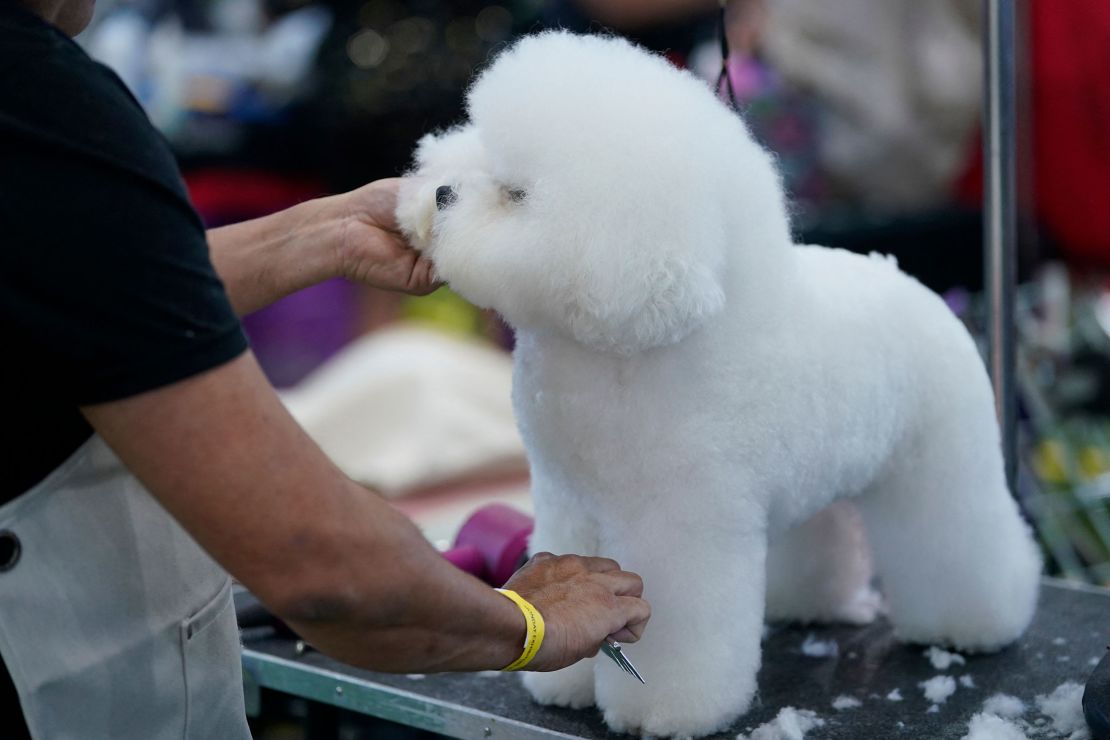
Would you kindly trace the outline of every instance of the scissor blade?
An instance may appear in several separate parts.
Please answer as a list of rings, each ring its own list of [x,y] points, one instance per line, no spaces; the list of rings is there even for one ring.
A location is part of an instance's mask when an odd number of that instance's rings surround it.
[[[601,650],[622,670],[628,672],[627,668],[621,658],[623,657],[618,652],[608,641],[601,646]]]
[[[642,683],[646,685],[646,682],[631,662],[622,653],[621,656],[625,664],[627,671],[637,679]]]
[[[619,643],[607,639],[601,648],[626,672],[633,676],[643,684],[647,683],[633,665],[623,653],[622,649]]]

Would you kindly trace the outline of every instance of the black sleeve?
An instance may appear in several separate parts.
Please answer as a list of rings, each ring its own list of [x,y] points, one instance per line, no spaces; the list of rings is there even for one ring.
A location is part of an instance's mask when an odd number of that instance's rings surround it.
[[[40,36],[15,37],[32,46],[21,51],[0,51],[0,85],[0,320],[33,377],[48,378],[58,399],[76,406],[115,400],[178,381],[228,361],[244,351],[248,343],[210,260],[203,226],[190,206],[170,150],[117,78],[66,39]]]
[[[0,249],[0,312],[38,361],[47,363],[60,384],[54,389],[66,402],[83,405],[118,399],[180,380],[233,358],[246,348],[245,338],[209,258],[204,232],[185,205],[140,179],[101,163],[65,155],[31,143],[12,147],[13,138],[0,136],[0,161],[25,174],[19,184],[1,174],[0,224],[5,244]]]

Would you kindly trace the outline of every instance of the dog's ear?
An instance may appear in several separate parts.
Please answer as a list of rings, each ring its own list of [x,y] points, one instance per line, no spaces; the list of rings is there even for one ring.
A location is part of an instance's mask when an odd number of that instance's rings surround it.
[[[626,354],[676,342],[684,338],[721,310],[726,302],[723,286],[724,252],[723,234],[717,224],[694,223],[685,229],[635,229],[620,235],[594,234],[588,237],[582,267],[565,298],[565,321],[570,332],[577,340],[600,349]]]

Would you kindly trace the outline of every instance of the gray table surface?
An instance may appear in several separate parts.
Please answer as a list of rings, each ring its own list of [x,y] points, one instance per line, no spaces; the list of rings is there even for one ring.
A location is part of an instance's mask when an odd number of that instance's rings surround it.
[[[826,724],[808,735],[807,739],[848,740],[901,737],[957,740],[966,733],[968,722],[986,698],[998,692],[1013,694],[1032,706],[1036,694],[1046,694],[1065,681],[1084,683],[1110,642],[1110,591],[1082,588],[1046,579],[1035,623],[1019,643],[995,655],[967,656],[967,664],[940,671],[923,655],[923,647],[897,643],[885,619],[864,628],[773,626],[764,643],[764,666],[759,677],[760,692],[754,707],[729,730],[713,737],[731,739],[773,718],[785,706],[815,710]],[[494,673],[415,676],[381,674],[352,668],[311,651],[297,656],[293,641],[269,637],[245,638],[243,658],[249,694],[258,685],[459,738],[628,737],[607,731],[597,710],[570,710],[538,706],[532,702],[515,676]],[[918,684],[940,673],[973,678],[974,689],[963,685],[933,714]],[[819,658],[803,655],[801,645],[810,634],[821,640],[836,640],[838,655]],[[855,697],[862,706],[838,711],[831,704],[839,696]],[[895,688],[905,699],[896,703],[885,698]]]

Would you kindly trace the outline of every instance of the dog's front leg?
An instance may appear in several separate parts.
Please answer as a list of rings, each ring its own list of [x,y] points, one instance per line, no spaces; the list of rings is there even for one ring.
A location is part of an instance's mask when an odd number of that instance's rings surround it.
[[[625,652],[647,681],[644,686],[606,660],[597,665],[597,704],[614,730],[661,736],[705,735],[723,728],[748,709],[756,689],[764,614],[766,534],[761,506],[742,506],[700,490],[697,495],[647,503],[632,519],[602,521],[602,547],[625,567],[644,576],[645,598],[652,604],[652,617],[641,641],[627,647]]]
[[[530,540],[530,551],[534,553],[546,551],[557,554],[598,555],[598,528],[589,506],[558,486],[549,485],[543,475],[533,471],[533,499],[535,514],[535,527]],[[565,669],[548,673],[525,673],[523,679],[525,687],[538,703],[575,708],[582,708],[594,705],[594,659],[586,659]]]

